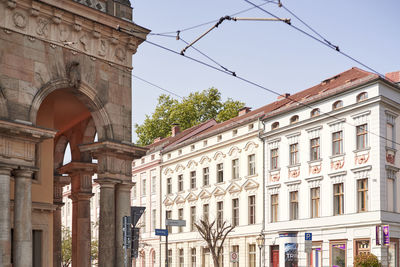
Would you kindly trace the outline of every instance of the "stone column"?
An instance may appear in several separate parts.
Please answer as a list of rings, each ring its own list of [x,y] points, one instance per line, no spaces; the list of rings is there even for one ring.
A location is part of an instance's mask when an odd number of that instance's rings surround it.
[[[32,177],[33,171],[25,169],[20,169],[18,170],[14,170],[15,190],[14,201],[14,225],[13,248],[13,258],[14,262],[13,267],[32,267],[32,204],[31,193]]]
[[[100,211],[99,234],[99,266],[104,267],[108,267],[121,266],[119,265],[115,265],[115,253],[116,249],[115,246],[115,186],[117,181],[110,179],[103,178],[95,180],[100,186]]]
[[[64,204],[62,201],[63,193],[63,186],[64,186],[70,183],[70,179],[68,176],[54,175],[54,189],[53,204],[56,205],[56,209],[53,214],[53,267],[60,267],[62,262],[62,226],[61,209]]]
[[[60,168],[58,172],[69,174],[71,178],[71,194],[70,198],[72,199],[72,267],[90,267],[91,265],[90,259],[91,253],[91,224],[90,203],[90,199],[93,195],[92,190],[92,176],[96,171],[97,165],[92,163],[76,162],[71,162]]]
[[[11,223],[10,212],[10,182],[11,168],[5,167],[0,167],[0,209],[1,213],[0,220],[0,266],[9,267],[11,266],[11,228],[10,221]]]
[[[129,181],[116,185],[116,234],[115,232],[116,240],[116,259],[117,261],[116,266],[124,266],[124,251],[123,247],[122,228],[123,226],[122,221],[124,216],[130,216],[130,204],[131,206],[130,199],[131,190],[133,183]],[[130,249],[128,252],[128,266],[131,266],[130,262]]]

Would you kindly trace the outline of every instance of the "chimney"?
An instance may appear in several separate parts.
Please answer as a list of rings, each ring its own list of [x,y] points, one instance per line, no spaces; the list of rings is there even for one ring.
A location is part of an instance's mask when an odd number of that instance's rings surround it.
[[[396,72],[387,73],[385,74],[385,78],[392,82],[397,84],[400,85],[400,71],[394,71]]]
[[[239,110],[238,116],[241,116],[246,114],[251,111],[251,107],[244,107],[240,109]]]
[[[291,95],[288,93],[284,93],[286,94],[283,94],[277,97],[277,100],[280,100],[285,99]]]
[[[162,138],[160,137],[158,137],[153,140],[153,144],[158,142],[161,141]]]
[[[172,123],[172,137],[176,136],[179,132],[180,134],[180,127],[178,123],[174,123],[173,125]]]

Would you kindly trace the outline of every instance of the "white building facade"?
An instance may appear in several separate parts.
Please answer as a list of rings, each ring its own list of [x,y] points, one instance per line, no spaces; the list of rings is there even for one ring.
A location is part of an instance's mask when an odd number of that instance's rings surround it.
[[[265,227],[265,266],[277,267],[282,266],[353,266],[354,256],[364,253],[372,253],[377,255],[383,266],[399,267],[400,209],[398,173],[400,160],[396,156],[400,134],[397,129],[400,122],[400,88],[395,85],[372,74],[353,68],[303,92],[287,97],[289,101],[287,105],[263,118],[264,129],[262,136],[265,143],[266,195],[265,210],[266,214]],[[305,233],[312,233],[312,246],[308,253],[305,252]],[[388,224],[389,235],[375,232],[377,228],[386,233]]]
[[[256,244],[256,238],[262,232],[263,224],[263,162],[262,143],[258,136],[260,126],[258,119],[263,111],[255,111],[215,126],[206,132],[177,145],[165,149],[162,154],[161,191],[162,206],[161,225],[165,229],[165,218],[186,220],[186,227],[170,227],[168,251],[165,253],[165,238],[162,239],[162,262],[165,263],[166,253],[171,267],[180,266],[213,266],[211,255],[207,248],[206,242],[201,238],[194,225],[200,219],[207,218],[211,221],[215,220],[220,222],[224,221],[235,226],[234,231],[229,234],[223,245],[223,255],[220,260],[223,266],[257,266],[259,260],[260,252]],[[237,264],[230,262],[230,252],[237,252],[239,256]]]

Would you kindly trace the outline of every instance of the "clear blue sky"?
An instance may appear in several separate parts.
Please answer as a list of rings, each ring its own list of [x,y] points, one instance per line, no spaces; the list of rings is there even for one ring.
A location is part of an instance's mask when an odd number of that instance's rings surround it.
[[[221,64],[239,75],[264,86],[282,93],[292,93],[305,89],[354,66],[365,68],[293,29],[282,22],[242,22],[226,21],[196,44],[197,48]],[[284,6],[301,18],[332,43],[339,46],[342,51],[352,56],[381,73],[400,70],[400,0],[337,0],[333,1],[297,0],[282,0]],[[277,96],[224,74],[207,68],[178,55],[163,50],[143,42],[133,59],[133,74],[185,97],[191,92],[203,90],[214,86],[222,92],[223,100],[229,97],[245,102],[247,106],[257,108],[275,100]],[[139,0],[131,1],[134,11],[134,22],[157,33],[176,31],[216,19],[252,7],[243,0]],[[143,122],[146,114],[151,114],[157,103],[157,97],[164,92],[141,81],[133,78],[133,111],[132,118],[133,124]],[[162,45],[179,52],[185,47],[184,43],[168,37],[149,36],[148,40]],[[267,3],[263,8],[281,17],[292,19],[292,24],[308,31],[301,23],[283,9],[272,3]],[[181,37],[190,42],[214,24],[210,24],[205,26],[181,33]],[[261,11],[254,9],[237,17],[271,17]],[[205,61],[210,62],[194,50],[190,48],[185,54]],[[265,0],[250,0],[254,3],[261,4]],[[133,132],[133,142],[137,135]]]

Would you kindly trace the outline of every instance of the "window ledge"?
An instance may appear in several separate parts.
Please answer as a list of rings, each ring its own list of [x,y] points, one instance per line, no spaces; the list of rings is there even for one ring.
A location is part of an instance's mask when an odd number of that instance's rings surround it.
[[[330,156],[329,158],[331,159],[340,158],[338,157],[343,157],[347,154],[343,153],[342,154],[338,154]]]
[[[319,159],[307,161],[308,164],[317,163],[321,162],[324,160],[321,158]]]
[[[361,152],[368,151],[372,148],[371,147],[367,147],[365,148],[353,150],[354,153],[357,153]]]
[[[256,173],[254,174],[245,176],[244,178],[248,179],[258,176],[258,173]]]
[[[225,184],[225,181],[221,182],[218,182],[214,185],[221,185]]]
[[[281,168],[277,168],[275,169],[270,169],[269,173],[270,171],[270,173],[274,172],[278,172],[282,169]]]
[[[289,168],[300,167],[301,165],[301,163],[295,163],[297,164],[293,164],[286,166]]]

